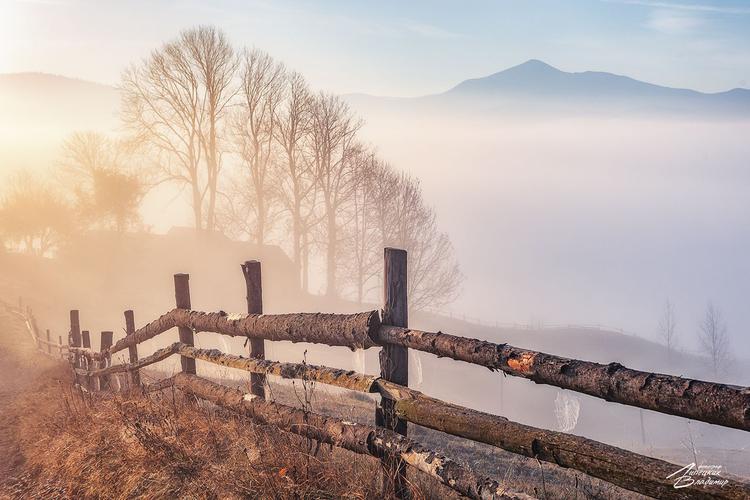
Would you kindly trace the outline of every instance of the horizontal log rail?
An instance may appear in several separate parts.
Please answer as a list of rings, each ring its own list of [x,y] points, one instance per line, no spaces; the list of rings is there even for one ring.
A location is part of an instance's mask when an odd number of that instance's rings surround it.
[[[297,434],[324,443],[341,447],[356,453],[369,455],[380,458],[385,456],[401,460],[469,498],[484,499],[515,499],[530,498],[526,494],[514,492],[502,487],[499,481],[480,477],[475,472],[452,460],[427,449],[410,439],[387,429],[352,423],[276,403],[266,401],[259,397],[209,381],[194,375],[180,373],[168,379],[171,383],[161,382],[157,389],[164,389],[171,385],[184,392],[250,418],[259,423],[275,426],[285,431]]]
[[[396,413],[400,418],[419,425],[457,436],[488,444],[516,454],[552,463],[561,467],[575,469],[631,491],[656,498],[673,499],[714,498],[743,499],[750,498],[750,484],[738,478],[721,477],[729,482],[724,485],[710,485],[699,491],[674,488],[674,480],[667,477],[683,467],[665,461],[649,457],[579,436],[534,427],[512,421],[500,416],[489,414],[432,398],[412,389],[380,379],[375,382],[381,395],[393,399]]]
[[[185,309],[174,309],[119,341],[107,351],[112,354],[147,340],[176,327],[189,328],[198,332],[210,332],[233,336],[279,341],[319,343],[335,346],[344,346],[353,350],[375,346],[371,339],[380,324],[378,311],[371,311],[353,314],[297,313],[277,315],[210,313]]]
[[[233,336],[297,342],[309,342],[348,347],[354,349],[386,344],[397,345],[502,371],[510,375],[586,394],[609,401],[733,428],[750,430],[750,388],[630,369],[618,363],[603,364],[558,356],[512,346],[436,332],[381,325],[376,310],[349,315],[312,313],[269,315],[225,314],[175,309],[119,341],[107,351],[100,353],[82,348],[70,348],[72,352],[97,360],[154,337],[176,326]]]
[[[263,311],[259,272],[245,274],[248,308],[252,314],[192,311],[187,274],[175,275],[175,308],[136,331],[132,311],[126,311],[126,336],[111,346],[111,331],[100,353],[82,347],[91,345],[86,335],[82,343],[78,311],[71,311],[70,358],[77,380],[105,382],[111,374],[128,372],[137,381],[139,369],[179,354],[181,374],[145,387],[145,391],[176,388],[286,430],[382,458],[397,495],[404,494],[403,462],[408,462],[470,497],[491,497],[498,494],[497,483],[478,478],[467,469],[433,454],[419,455],[420,446],[407,438],[407,422],[487,444],[558,466],[572,468],[631,491],[661,498],[750,498],[750,485],[741,479],[723,477],[724,485],[708,484],[700,488],[676,489],[672,476],[680,466],[574,435],[541,429],[432,398],[408,387],[408,348],[477,365],[517,377],[586,394],[609,401],[746,431],[750,430],[750,388],[635,370],[616,363],[604,364],[559,356],[499,343],[408,328],[406,254],[401,250],[385,249],[383,320],[377,310],[351,314],[300,313],[267,315],[256,313]],[[251,395],[197,377],[195,359],[256,374],[314,381],[382,396],[375,417],[377,428],[341,427],[346,423],[313,414],[316,425],[301,425],[298,416],[310,413],[265,401],[264,377],[254,375]],[[380,346],[380,378],[328,367],[264,360],[263,341],[304,342],[346,347],[353,350]],[[249,358],[193,346],[198,331],[250,339]],[[139,359],[136,346],[174,328],[179,328],[180,341]],[[129,362],[112,366],[112,355],[128,348]],[[35,321],[30,311],[23,317],[33,338],[38,339]]]
[[[398,327],[380,326],[374,339],[379,343],[395,344],[444,357],[475,364],[540,383],[571,390],[610,401],[742,430],[750,430],[750,388],[684,378],[675,376],[634,370],[617,363],[603,364],[562,357],[516,347],[436,332],[430,332]]]
[[[169,346],[158,350],[151,355],[132,363],[125,363],[94,370],[77,369],[77,374],[89,376],[102,376],[133,371],[158,362],[177,354],[183,356],[250,372],[277,376],[288,379],[303,379],[363,392],[373,392],[377,377],[360,374],[356,372],[316,365],[281,362],[249,358],[227,354],[215,349],[202,349],[176,342]]]
[[[695,491],[674,488],[674,481],[667,478],[681,466],[635,453],[579,436],[537,428],[512,421],[505,418],[449,403],[427,396],[418,391],[390,382],[382,378],[323,366],[262,360],[225,354],[215,349],[198,349],[178,342],[134,363],[117,365],[98,370],[76,370],[80,375],[98,376],[134,370],[157,362],[176,354],[250,372],[279,376],[283,378],[309,380],[366,393],[378,393],[383,397],[393,400],[396,414],[404,420],[456,436],[491,445],[510,452],[545,461],[561,467],[575,469],[631,491],[659,498],[682,499],[695,498]],[[708,498],[724,498],[739,499],[750,498],[750,484],[738,479],[727,478],[728,484],[709,486],[701,491]]]

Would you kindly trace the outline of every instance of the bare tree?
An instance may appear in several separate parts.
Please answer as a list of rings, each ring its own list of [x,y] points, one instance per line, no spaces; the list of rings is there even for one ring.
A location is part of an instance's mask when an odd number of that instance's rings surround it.
[[[101,134],[92,132],[76,132],[65,140],[62,147],[61,170],[62,181],[73,195],[78,213],[90,226],[112,228],[119,232],[125,231],[129,225],[136,223],[140,220],[138,210],[146,189],[146,178],[141,171],[137,176],[129,171],[134,167],[128,164],[136,158],[133,144],[111,139]]]
[[[47,255],[57,249],[76,229],[72,208],[57,190],[25,171],[20,171],[11,175],[9,179],[3,183],[3,194],[0,200],[0,232],[5,240],[15,244],[19,250],[42,256]]]
[[[438,230],[434,211],[425,204],[419,182],[407,174],[394,172],[390,166],[377,159],[374,154],[366,151],[356,155],[352,172],[354,179],[353,189],[346,206],[346,226],[348,235],[344,266],[360,301],[371,291],[380,289],[382,266],[382,248],[388,246],[403,248],[409,252],[408,287],[410,307],[421,310],[428,306],[439,307],[452,301],[458,294],[462,279],[449,238]]]
[[[234,124],[235,139],[242,165],[241,175],[245,189],[240,194],[239,202],[244,207],[239,213],[244,217],[252,217],[252,221],[247,221],[248,231],[253,240],[259,244],[265,243],[269,231],[278,218],[273,212],[273,203],[278,193],[273,181],[273,169],[277,160],[275,139],[276,111],[282,99],[285,74],[283,66],[272,59],[267,53],[254,49],[245,52],[243,56],[241,90],[240,89],[241,107]]]
[[[281,188],[281,198],[290,218],[291,234],[292,259],[303,290],[308,292],[309,284],[309,270],[311,238],[311,231],[318,217],[315,211],[317,194],[314,168],[308,151],[312,111],[312,97],[302,75],[298,73],[291,73],[286,80],[286,86],[283,106],[278,107],[275,117],[276,124],[274,131],[276,139],[283,152],[278,171],[278,183]]]
[[[726,324],[719,309],[709,302],[707,306],[703,320],[699,323],[699,340],[703,349],[708,353],[710,366],[714,375],[717,376],[728,371],[731,358],[729,347],[729,338]]]
[[[190,187],[195,228],[214,230],[218,179],[221,166],[221,150],[218,133],[230,102],[236,93],[232,83],[238,61],[223,32],[211,27],[199,27],[182,32],[176,40],[167,43],[139,64],[126,69],[122,79],[123,103],[123,120],[128,128],[155,148],[162,155],[161,162],[165,181],[173,181]]]
[[[323,217],[325,230],[326,278],[326,295],[335,297],[338,293],[337,274],[337,256],[342,239],[339,233],[339,227],[341,211],[351,192],[353,184],[351,169],[353,153],[358,147],[355,143],[355,136],[362,123],[354,118],[347,104],[337,96],[321,93],[314,100],[311,131],[311,146],[316,180],[322,199]]]
[[[382,267],[382,240],[377,218],[372,216],[375,214],[374,205],[378,203],[377,181],[387,168],[379,162],[374,153],[363,149],[354,155],[352,168],[353,184],[351,194],[345,208],[345,222],[343,226],[346,242],[343,253],[340,257],[349,282],[353,285],[357,302],[362,304],[370,290],[377,288],[377,278],[381,275]]]
[[[425,205],[418,180],[405,174],[401,174],[395,187],[395,196],[391,203],[390,212],[388,216],[389,226],[385,233],[384,246],[394,246],[406,249],[409,253],[408,282],[409,306],[415,309],[423,309],[427,307],[440,307],[453,301],[460,291],[460,287],[463,280],[449,237],[438,229],[434,210]]]
[[[663,312],[659,322],[658,329],[659,334],[664,342],[667,350],[668,361],[670,361],[673,352],[676,346],[676,335],[675,331],[676,321],[674,306],[668,298],[665,303]]]

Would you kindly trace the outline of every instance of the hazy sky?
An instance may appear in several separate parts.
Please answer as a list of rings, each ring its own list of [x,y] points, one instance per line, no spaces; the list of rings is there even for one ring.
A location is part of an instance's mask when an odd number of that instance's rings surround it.
[[[624,74],[655,83],[714,91],[750,85],[750,2],[743,0],[718,1],[700,0],[652,1],[648,0],[430,1],[251,1],[229,0],[210,2],[179,0],[146,1],[30,0],[0,0],[0,72],[43,71],[111,83],[116,83],[123,68],[184,28],[201,23],[221,26],[237,44],[257,45],[306,75],[314,86],[337,92],[362,92],[385,95],[417,95],[441,91],[467,78],[486,75],[535,57],[568,71],[601,70]]]

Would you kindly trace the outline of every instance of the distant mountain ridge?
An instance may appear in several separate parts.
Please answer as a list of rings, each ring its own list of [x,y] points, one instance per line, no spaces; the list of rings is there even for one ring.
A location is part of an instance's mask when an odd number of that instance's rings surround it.
[[[521,64],[487,76],[466,80],[442,93],[414,98],[379,98],[360,94],[348,96],[355,106],[379,103],[397,102],[402,106],[410,102],[423,106],[447,106],[454,110],[456,106],[472,111],[512,110],[542,112],[570,111],[619,113],[628,112],[715,115],[750,118],[750,89],[737,88],[717,93],[705,93],[690,89],[666,87],[641,81],[625,76],[596,71],[568,72],[560,70],[542,61],[533,59]]]

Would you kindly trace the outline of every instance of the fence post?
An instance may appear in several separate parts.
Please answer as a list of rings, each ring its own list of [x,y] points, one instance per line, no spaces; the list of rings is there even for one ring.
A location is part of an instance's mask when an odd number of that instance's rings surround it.
[[[85,330],[81,332],[82,343],[82,347],[90,349],[91,347],[90,335],[89,331]],[[81,355],[79,365],[89,371],[92,368],[93,364],[92,360],[84,356]],[[94,389],[94,379],[87,375],[84,379],[87,389]]]
[[[46,328],[47,351],[47,352],[50,356],[52,352],[51,336],[50,331],[51,330],[47,329]]]
[[[175,293],[176,307],[182,309],[191,309],[191,303],[189,285],[189,274],[174,274]],[[193,331],[189,328],[179,327],[179,342],[190,346],[194,346],[194,338]],[[194,359],[181,356],[181,362],[182,372],[190,374],[196,374],[196,363]]]
[[[109,331],[102,331],[101,334],[100,349],[100,353],[103,353],[111,347],[113,343],[113,332]],[[110,375],[99,376],[99,390],[107,390],[111,389],[110,379]],[[105,368],[109,364],[107,359],[102,359],[100,362],[100,368]]]
[[[82,347],[81,338],[79,316],[79,310],[70,310],[70,328],[68,345],[75,347]],[[75,353],[72,360],[74,371],[74,378],[75,382],[79,382],[78,376],[75,372],[75,368],[80,368],[79,354]]]
[[[63,344],[62,337],[60,334],[58,337],[59,351],[59,355],[61,359],[64,358],[63,353]]]
[[[407,251],[391,248],[384,248],[384,299],[382,324],[403,327],[408,327],[407,268]],[[384,379],[408,387],[408,348],[386,344],[380,350],[380,369],[381,375]],[[380,408],[376,409],[376,425],[390,429],[405,436],[407,435],[407,422],[398,418],[395,414],[393,401],[383,397]],[[405,474],[405,464],[400,460],[395,463],[386,463],[387,482],[393,480],[394,492],[397,497],[402,498],[408,496]]]
[[[241,265],[246,285],[247,312],[250,314],[263,314],[262,294],[261,263],[256,260],[248,261]],[[251,373],[251,394],[258,396],[265,397],[265,388],[266,378],[265,374]],[[249,354],[251,358],[261,359],[265,359],[265,353],[264,340],[249,338]]]
[[[126,327],[126,335],[131,337],[135,332],[134,314],[132,310],[128,310],[124,312]],[[134,370],[130,372],[130,380],[131,386],[136,388],[140,387],[140,376],[138,370]],[[133,345],[128,347],[129,353],[129,361],[131,364],[137,361],[138,359],[137,345]]]

